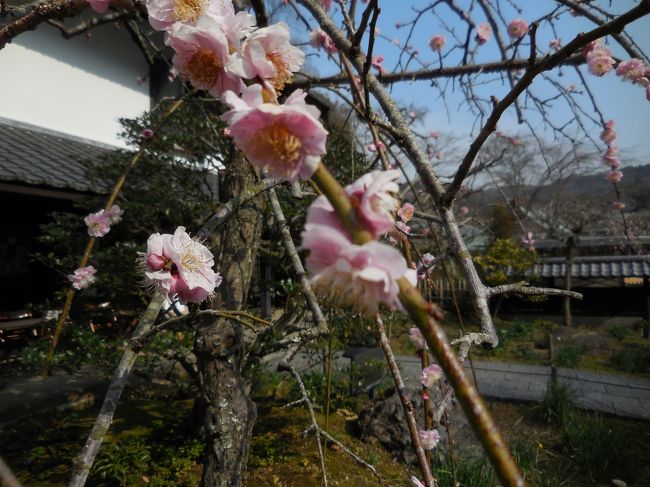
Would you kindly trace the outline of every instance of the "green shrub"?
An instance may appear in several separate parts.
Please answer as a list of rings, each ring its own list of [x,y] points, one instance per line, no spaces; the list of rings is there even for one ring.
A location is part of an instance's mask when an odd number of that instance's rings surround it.
[[[95,477],[107,483],[102,485],[119,485],[123,487],[137,483],[137,479],[146,473],[151,462],[151,456],[150,447],[145,444],[141,439],[135,438],[125,438],[117,443],[111,443],[103,447],[93,467],[93,473]]]
[[[580,348],[574,345],[570,344],[561,344],[557,349],[554,356],[554,363],[556,366],[568,368],[577,368],[580,362],[581,358],[582,352]]]
[[[559,425],[563,425],[571,420],[575,414],[576,406],[576,396],[575,391],[566,385],[555,381],[549,381],[548,385],[540,405],[541,416],[547,422]]]
[[[448,457],[444,457],[441,463],[433,472],[434,476],[438,479],[440,487],[455,487],[456,485],[476,487],[493,487],[497,484],[491,465],[482,455],[479,459],[465,459],[461,458],[457,459],[455,464],[457,484],[454,484],[452,469]]]
[[[566,452],[573,461],[576,475],[587,481],[584,485],[594,485],[598,482],[608,483],[613,478],[620,478],[637,470],[639,461],[632,446],[628,433],[624,432],[619,429],[613,428],[604,423],[602,416],[596,415],[579,414],[574,416],[570,421],[566,421],[563,428],[563,436]]]
[[[608,331],[609,334],[618,341],[621,342],[626,338],[632,334],[632,330],[627,327],[619,325],[611,327]]]
[[[642,350],[620,350],[613,353],[610,358],[610,364],[616,369],[624,372],[635,373],[650,373],[650,351]]]

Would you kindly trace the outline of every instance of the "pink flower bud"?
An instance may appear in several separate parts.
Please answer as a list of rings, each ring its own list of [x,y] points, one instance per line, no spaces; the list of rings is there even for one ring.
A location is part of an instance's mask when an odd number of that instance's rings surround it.
[[[145,128],[142,132],[142,136],[147,139],[153,138],[154,134],[154,132],[153,130],[149,128]]]

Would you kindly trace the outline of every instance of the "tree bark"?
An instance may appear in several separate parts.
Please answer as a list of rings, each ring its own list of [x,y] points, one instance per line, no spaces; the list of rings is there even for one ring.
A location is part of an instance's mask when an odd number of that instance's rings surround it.
[[[200,419],[201,430],[206,446],[201,485],[205,487],[240,487],[247,462],[250,439],[256,416],[256,407],[247,394],[244,380],[241,374],[244,345],[243,332],[241,324],[226,319],[210,317],[198,323],[195,345],[197,360],[200,395],[195,406],[195,418]],[[258,197],[239,209],[226,224],[220,235],[216,267],[224,279],[212,302],[212,309],[240,310],[245,306],[253,273],[255,269],[263,222],[264,197]],[[221,197],[228,200],[259,180],[248,161],[233,149],[233,153],[229,160],[228,172],[220,191]]]
[[[571,291],[572,287],[572,268],[576,252],[575,251],[575,242],[573,236],[568,236],[566,244],[565,271],[565,291]],[[564,326],[571,327],[572,325],[571,302],[571,297],[565,295],[563,304],[564,322]]]

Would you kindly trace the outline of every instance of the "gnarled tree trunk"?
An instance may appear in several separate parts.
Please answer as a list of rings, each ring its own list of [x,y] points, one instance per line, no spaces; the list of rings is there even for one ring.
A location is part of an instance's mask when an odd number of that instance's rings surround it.
[[[207,487],[239,487],[246,467],[251,434],[256,416],[256,407],[247,395],[244,381],[241,375],[241,364],[244,345],[241,324],[229,320],[209,318],[199,324],[195,344],[195,351],[198,361],[200,396],[195,407],[195,418],[198,414],[206,447],[201,485]],[[239,310],[245,305],[253,272],[255,268],[263,221],[264,196],[260,196],[238,210],[224,226],[221,234],[215,268],[223,275],[223,281],[212,303],[213,309]],[[233,149],[221,193],[223,200],[229,200],[258,179],[251,165]]]

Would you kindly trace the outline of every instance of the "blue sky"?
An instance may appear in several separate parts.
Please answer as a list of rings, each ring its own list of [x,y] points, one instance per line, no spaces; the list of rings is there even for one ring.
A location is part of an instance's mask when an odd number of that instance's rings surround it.
[[[602,79],[589,74],[584,66],[582,72],[595,95],[605,117],[615,119],[623,156],[629,158],[625,165],[650,163],[650,140],[648,126],[650,119],[650,102],[645,99],[645,89],[620,80],[612,71]],[[462,103],[465,97],[459,92],[447,91],[447,103],[451,116],[447,112],[437,90],[431,87],[430,82],[395,83],[391,93],[402,103],[425,107],[430,112],[418,128],[424,130],[439,130],[453,133],[463,141],[472,135],[474,117]],[[429,0],[379,0],[382,11],[378,24],[383,38],[377,40],[374,52],[386,56],[385,66],[390,72],[395,68],[400,49],[389,41],[395,37],[404,43],[407,28],[396,29],[395,21],[407,22],[416,16],[412,8],[421,8],[431,4]],[[437,57],[427,46],[428,41],[432,34],[444,33],[447,38],[446,52],[451,51],[443,62],[444,67],[458,65],[460,50],[450,50],[456,43],[444,27],[457,31],[464,40],[465,27],[444,4],[435,8],[442,17],[442,21],[429,12],[424,14],[415,30],[410,44],[420,50],[420,60],[438,65]],[[550,1],[519,1],[525,8],[520,14],[504,0],[503,18],[507,21],[519,17],[532,21],[545,13],[556,4]],[[564,14],[556,23],[557,34],[564,44],[574,38],[576,34],[595,28],[589,20]],[[650,53],[650,17],[644,17],[628,27],[627,31],[646,53]],[[494,95],[501,99],[509,90],[509,83],[502,83],[497,76],[488,75],[497,81],[476,89],[484,99]],[[502,118],[498,128],[509,133],[528,133],[527,127],[518,125],[514,109],[510,108]],[[477,62],[497,61],[500,57],[496,43],[493,39],[478,49]],[[573,68],[563,68],[561,78],[555,70],[551,76],[564,86],[574,83],[580,88],[581,83]],[[541,23],[537,33],[537,45],[545,50],[550,40],[555,37],[548,23]],[[566,103],[557,101],[552,108],[553,119],[561,125],[571,114]],[[528,117],[538,134],[552,140],[552,133],[545,130],[538,116],[529,113]],[[325,56],[321,55],[319,60],[311,60],[321,74],[336,73],[336,67],[325,64]],[[551,93],[550,84],[538,78],[532,87],[533,92],[541,96]],[[620,13],[638,2],[620,0],[614,3]],[[475,9],[472,15],[476,23],[486,21],[481,10]],[[628,55],[611,41],[615,56],[626,59]],[[519,49],[523,57],[528,57],[528,38]],[[588,130],[596,139],[601,128],[590,124]],[[592,104],[585,95],[578,95],[584,107],[589,108]],[[340,19],[340,13],[335,6],[334,17]],[[601,2],[604,8],[609,9],[609,2]],[[418,64],[411,64],[410,68],[417,68]]]

